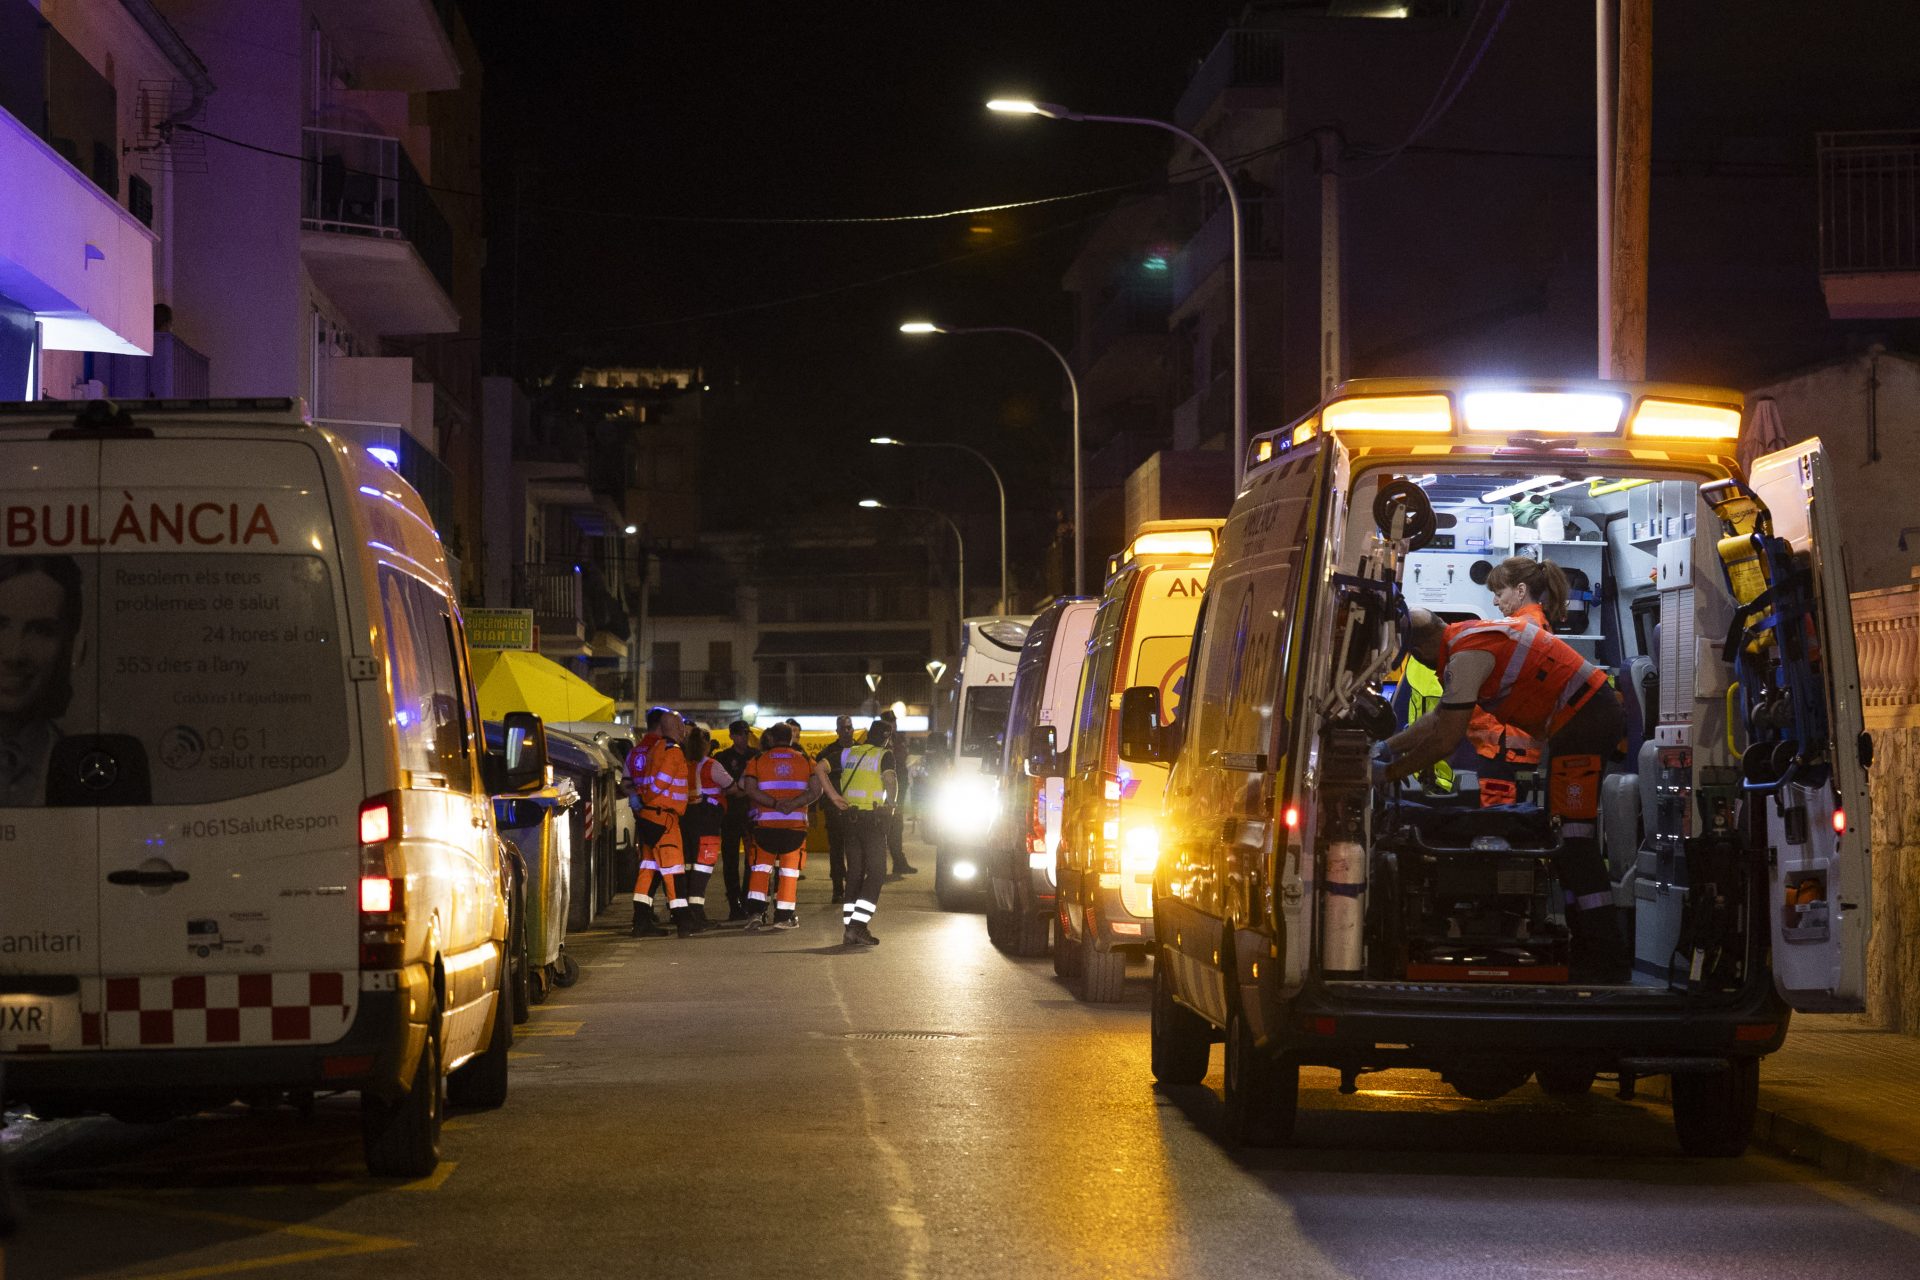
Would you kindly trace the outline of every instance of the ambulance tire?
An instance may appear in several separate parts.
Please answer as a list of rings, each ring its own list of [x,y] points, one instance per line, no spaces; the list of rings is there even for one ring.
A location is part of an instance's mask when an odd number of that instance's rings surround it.
[[[1225,1041],[1223,1129],[1227,1140],[1233,1146],[1256,1148],[1282,1147],[1290,1143],[1298,1113],[1299,1070],[1297,1063],[1284,1062],[1257,1048],[1238,1007],[1230,1009]]]
[[[448,1098],[453,1104],[474,1109],[496,1109],[506,1103],[509,1086],[509,1054],[513,1041],[512,1023],[508,992],[504,978],[501,989],[497,994],[494,1021],[487,1048],[452,1073],[448,1081]]]
[[[1101,950],[1090,942],[1082,944],[1079,961],[1077,994],[1082,1001],[1088,1003],[1117,1003],[1123,998],[1126,966],[1126,953],[1110,950]]]
[[[997,949],[1003,952],[1011,952],[1008,937],[1009,915],[998,904],[998,897],[990,883],[988,900],[985,910],[986,924],[989,941]]]
[[[1204,1082],[1209,1066],[1212,1035],[1209,1023],[1173,999],[1170,976],[1163,963],[1157,961],[1150,1024],[1150,1065],[1155,1081],[1164,1086],[1193,1086]]]
[[[1744,1154],[1756,1119],[1760,1061],[1757,1056],[1732,1059],[1726,1071],[1720,1073],[1675,1075],[1671,1078],[1672,1105],[1676,1135],[1685,1154],[1696,1157],[1731,1158]]]
[[[1069,936],[1064,927],[1058,927],[1056,931],[1053,949],[1053,966],[1055,974],[1058,978],[1071,982],[1075,979],[1080,957],[1080,943]]]
[[[419,1178],[432,1173],[439,1163],[441,1130],[446,1104],[439,1008],[437,1003],[429,1010],[428,1031],[411,1087],[405,1094],[392,1099],[369,1092],[361,1094],[363,1153],[370,1173],[376,1176]]]
[[[527,950],[524,893],[523,888],[516,896],[508,948],[508,975],[507,982],[513,1024],[522,1024],[530,1020],[533,995],[532,965]]]
[[[1014,914],[1006,931],[1009,937],[1009,949],[1014,956],[1033,958],[1048,954],[1051,919],[1049,913],[1027,912]]]

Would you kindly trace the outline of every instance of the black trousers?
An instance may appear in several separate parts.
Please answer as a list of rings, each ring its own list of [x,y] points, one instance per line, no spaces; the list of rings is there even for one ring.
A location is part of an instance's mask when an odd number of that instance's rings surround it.
[[[877,907],[888,864],[888,833],[892,816],[881,810],[850,810],[845,813],[847,873],[843,922],[869,921]]]
[[[744,901],[744,884],[742,876],[744,849],[750,831],[744,804],[739,806],[739,818],[735,819],[731,809],[723,819],[721,832],[722,842],[721,862],[726,894],[730,907],[740,907]]]
[[[890,852],[893,869],[897,873],[904,874],[907,862],[904,850],[904,814],[897,805],[890,815],[886,833],[886,843]]]
[[[836,897],[847,884],[847,855],[846,848],[849,838],[849,817],[853,810],[841,811],[829,802],[824,807],[824,817],[828,843],[830,878]]]

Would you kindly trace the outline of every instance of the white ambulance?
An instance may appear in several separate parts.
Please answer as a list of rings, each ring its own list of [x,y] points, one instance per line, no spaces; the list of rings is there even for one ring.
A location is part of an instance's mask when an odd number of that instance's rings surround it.
[[[535,717],[511,716],[508,760],[485,756],[460,615],[440,543],[418,494],[366,450],[304,423],[291,400],[0,405],[0,1042],[8,1098],[49,1116],[93,1111],[146,1120],[231,1102],[359,1091],[368,1164],[376,1173],[419,1176],[435,1167],[445,1098],[489,1106],[505,1101],[511,1024],[502,1004],[509,911],[489,794],[544,779],[544,736]]]
[[[935,845],[935,893],[942,906],[952,908],[980,895],[982,861],[996,810],[996,775],[1003,751],[1018,663],[1033,616],[982,616],[963,619],[961,650],[953,696],[951,751],[943,771],[934,778],[932,812]]]

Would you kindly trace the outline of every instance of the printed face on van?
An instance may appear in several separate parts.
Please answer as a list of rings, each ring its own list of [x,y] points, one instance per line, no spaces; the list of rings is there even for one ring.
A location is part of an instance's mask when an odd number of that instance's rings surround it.
[[[77,565],[63,555],[28,557],[0,557],[0,733],[12,733],[35,721],[54,719],[64,711],[71,695],[69,675],[80,618],[80,577]]]

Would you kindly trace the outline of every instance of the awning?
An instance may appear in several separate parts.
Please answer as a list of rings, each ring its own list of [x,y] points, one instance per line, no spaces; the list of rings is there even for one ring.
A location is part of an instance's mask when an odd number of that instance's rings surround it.
[[[497,721],[510,711],[530,710],[549,722],[608,721],[614,719],[615,701],[562,666],[538,654],[524,651],[478,651],[473,651],[471,657],[482,717]]]

